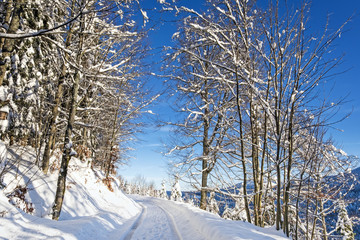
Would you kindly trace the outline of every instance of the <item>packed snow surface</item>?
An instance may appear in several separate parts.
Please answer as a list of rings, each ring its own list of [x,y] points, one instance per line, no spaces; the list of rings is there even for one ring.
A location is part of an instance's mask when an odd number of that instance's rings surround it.
[[[255,226],[249,223],[238,221],[225,220],[214,214],[204,211],[185,203],[176,202],[168,200],[156,198],[131,195],[130,197],[143,207],[143,211],[139,216],[132,233],[129,239],[145,239],[149,240],[168,239],[175,240],[179,239],[200,240],[227,240],[231,239],[238,240],[261,239],[265,240],[286,239],[282,234],[271,228],[266,229]]]
[[[146,239],[151,240],[168,239],[172,240],[182,239],[197,240],[204,239],[208,240],[233,239],[286,239],[281,233],[271,229],[263,229],[244,222],[225,220],[216,215],[186,204],[163,199],[133,195],[125,196],[119,188],[119,182],[113,182],[113,193],[99,180],[105,177],[98,171],[91,169],[87,161],[83,162],[75,158],[71,160],[64,203],[59,221],[51,221],[51,208],[54,200],[57,178],[56,170],[48,175],[44,175],[38,167],[34,165],[35,157],[30,148],[20,147],[16,149],[9,149],[7,165],[12,170],[2,178],[6,186],[0,192],[0,239],[98,239],[121,239],[125,240],[134,239]],[[27,204],[36,209],[30,214],[26,213],[20,209],[10,204],[6,196],[10,194],[16,186],[25,186],[27,182],[28,191],[25,195]],[[22,209],[26,209],[26,204],[20,201],[17,205]],[[56,161],[53,157],[51,165],[56,167]],[[16,202],[16,198],[11,201]]]

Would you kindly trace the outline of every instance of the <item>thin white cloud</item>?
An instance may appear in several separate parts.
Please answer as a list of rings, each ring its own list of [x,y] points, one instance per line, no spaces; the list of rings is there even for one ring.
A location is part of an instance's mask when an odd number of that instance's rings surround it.
[[[145,147],[159,147],[163,145],[160,143],[150,143],[152,144],[147,144],[143,146]]]

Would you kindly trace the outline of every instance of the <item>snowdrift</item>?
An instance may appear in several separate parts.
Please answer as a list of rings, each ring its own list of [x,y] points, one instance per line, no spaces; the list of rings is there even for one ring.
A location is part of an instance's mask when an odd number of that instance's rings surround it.
[[[120,183],[115,181],[112,192],[100,181],[105,177],[99,172],[90,168],[88,162],[83,162],[75,158],[70,161],[67,182],[67,188],[59,221],[51,221],[51,210],[55,195],[57,180],[57,172],[56,168],[61,154],[55,154],[52,160],[53,173],[46,175],[34,164],[36,157],[33,150],[28,147],[16,147],[8,150],[8,159],[6,163],[10,170],[2,179],[6,187],[0,191],[0,239],[110,239],[118,237],[118,233],[125,231],[129,228],[129,220],[138,214],[141,210],[140,206],[123,194],[116,185]],[[6,196],[11,196],[11,204]]]

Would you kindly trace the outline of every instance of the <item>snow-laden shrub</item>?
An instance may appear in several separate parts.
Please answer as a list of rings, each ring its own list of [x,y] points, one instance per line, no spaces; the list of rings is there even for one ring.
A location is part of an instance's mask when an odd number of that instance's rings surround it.
[[[22,210],[27,213],[31,214],[34,212],[34,208],[32,203],[27,199],[29,199],[28,194],[28,190],[26,186],[21,186],[19,185],[9,194],[6,196],[9,198],[9,202],[18,208]]]
[[[180,180],[176,179],[174,184],[172,188],[170,199],[170,200],[175,201],[182,202],[182,193],[180,187],[179,181]]]
[[[237,220],[246,221],[246,215],[244,202],[243,198],[238,198],[237,200],[236,198],[235,207],[231,210],[230,215],[230,219],[233,220]]]
[[[219,209],[218,204],[215,198],[215,193],[213,192],[210,193],[209,202],[207,206],[207,211],[208,211],[212,213],[219,214]]]
[[[226,203],[222,216],[222,218],[226,219],[230,219],[230,221],[232,216],[231,213],[232,209],[228,207],[228,206]]]
[[[115,178],[109,177],[102,179],[102,182],[106,185],[109,190],[109,191],[114,192],[114,190],[112,186],[112,182],[116,180],[113,179]]]
[[[163,180],[162,182],[162,187],[160,193],[160,198],[164,199],[168,199],[167,193],[166,190],[165,182]]]

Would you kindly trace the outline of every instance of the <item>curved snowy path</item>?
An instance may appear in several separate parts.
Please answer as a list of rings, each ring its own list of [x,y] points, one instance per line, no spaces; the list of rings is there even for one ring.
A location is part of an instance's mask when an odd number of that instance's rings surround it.
[[[125,240],[251,240],[275,240],[286,239],[282,234],[272,229],[266,229],[254,226],[254,225],[240,221],[233,221],[221,219],[219,216],[212,214],[186,204],[167,200],[149,197],[145,197],[136,195],[127,195],[142,207],[141,213],[129,223],[128,230],[124,233],[120,239]]]
[[[143,209],[139,216],[135,220],[131,228],[123,239],[126,240],[157,240],[161,239],[178,240],[188,239],[197,240],[203,240],[208,239],[199,232],[196,225],[190,227],[188,223],[184,229],[184,225],[177,225],[187,218],[186,214],[181,216],[181,220],[179,223],[179,216],[177,216],[176,211],[178,208],[177,204],[173,202],[165,200],[147,197],[143,197],[135,195],[129,196],[140,205]]]

